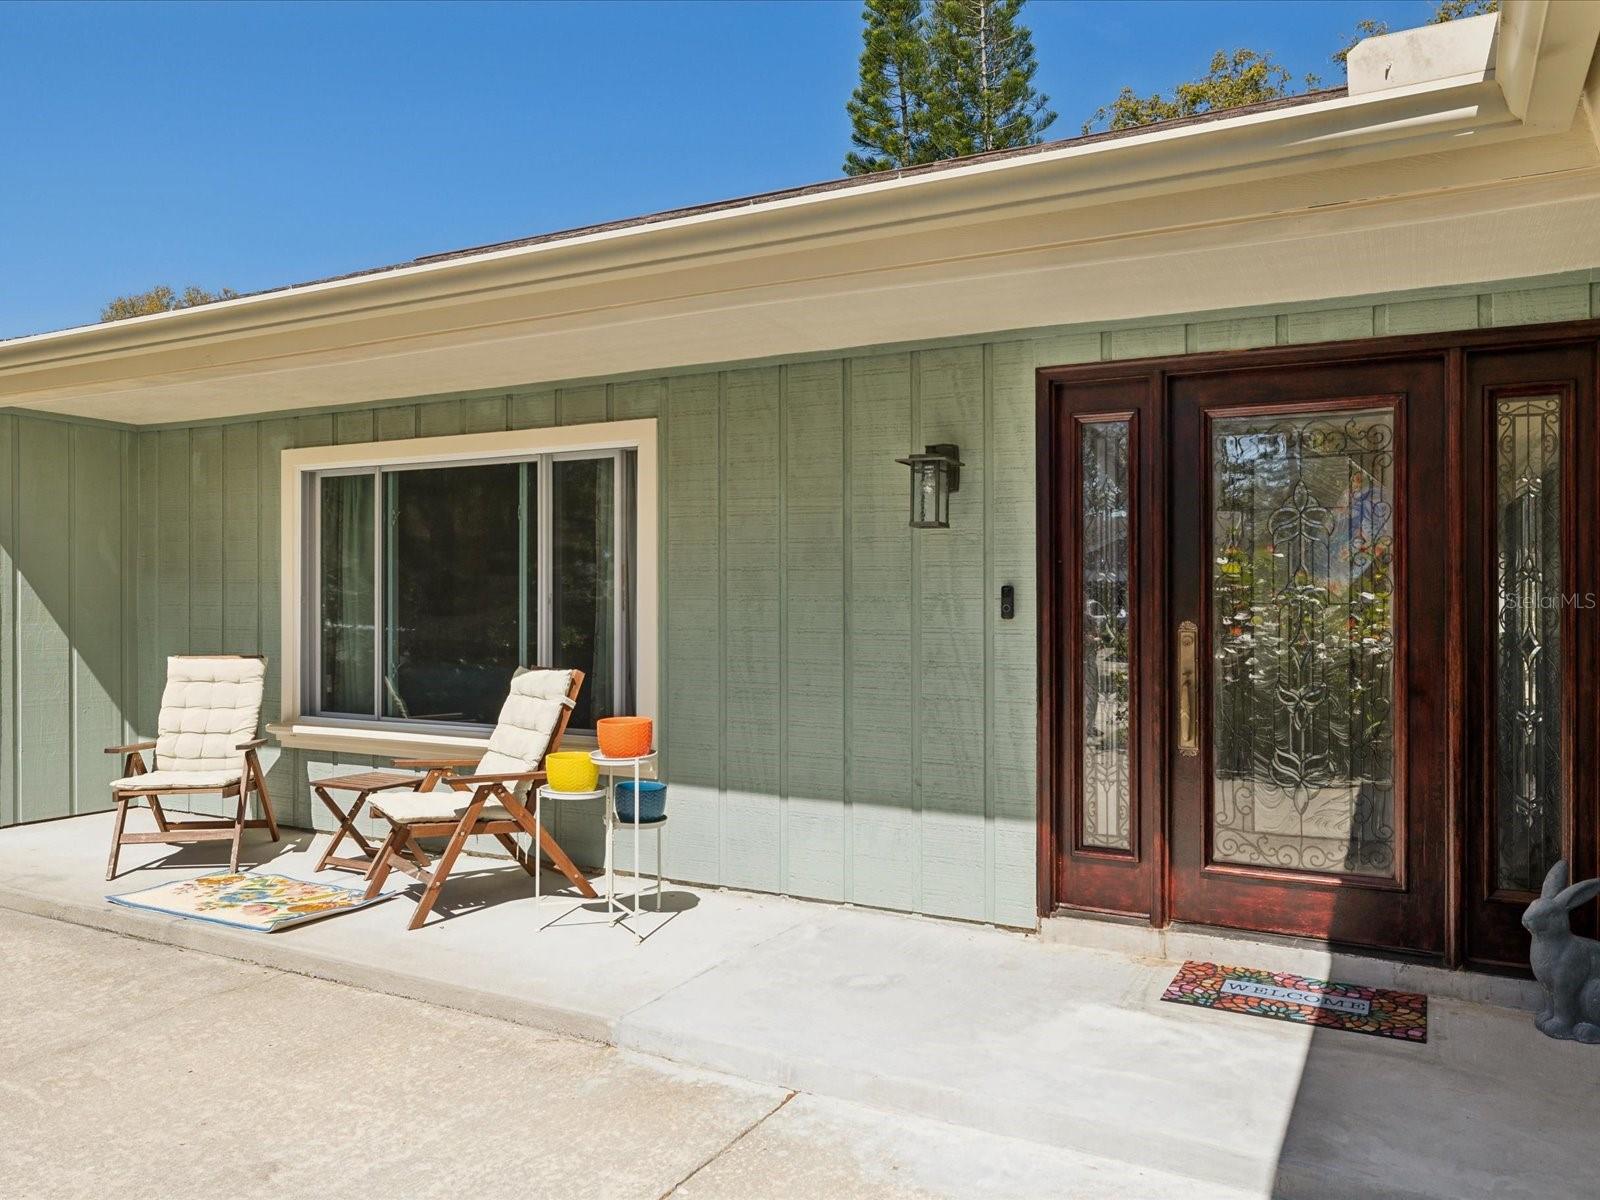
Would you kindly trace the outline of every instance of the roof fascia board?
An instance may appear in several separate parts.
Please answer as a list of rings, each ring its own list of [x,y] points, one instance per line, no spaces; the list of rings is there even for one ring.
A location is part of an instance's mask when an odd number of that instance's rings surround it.
[[[1598,147],[1600,147],[1600,47],[1597,47],[1584,88],[1583,105],[1589,124],[1590,130]]]
[[[298,331],[277,347],[259,347],[225,364],[238,345],[217,347],[209,366],[187,352],[148,362],[123,357],[43,374],[14,402],[139,424],[342,404],[365,405],[431,394],[522,391],[583,378],[700,369],[707,363],[788,359],[810,353],[837,355],[845,347],[943,341],[966,335],[1061,325],[1102,326],[1113,321],[1153,321],[1181,311],[1230,316],[1242,299],[1273,307],[1304,302],[1337,308],[1357,294],[1464,285],[1487,279],[1593,271],[1600,235],[1593,221],[1600,173],[1592,168],[1351,204],[1290,207],[1253,221],[1193,225],[1146,235],[1075,239],[1071,245],[1038,244],[1001,262],[988,255],[926,260],[910,255],[900,264],[856,278],[825,271],[737,290],[641,297],[630,307],[581,310],[562,301],[541,317],[528,315],[520,298],[497,303],[507,320],[403,333],[399,318],[374,321],[370,338],[352,342],[347,326]],[[1593,160],[1586,129],[1562,139]]]
[[[1568,129],[1588,77],[1600,36],[1600,4],[1590,0],[1508,0],[1502,10],[1496,53],[1495,76],[1504,92],[1509,110],[1530,129],[1549,131]]]
[[[194,345],[297,325],[366,317],[396,307],[468,301],[532,286],[680,268],[697,261],[791,250],[811,241],[868,238],[890,227],[898,232],[1007,216],[1037,205],[1056,209],[1312,170],[1322,166],[1397,156],[1521,132],[1495,81],[1471,76],[1264,112],[878,183],[838,192],[811,194],[388,271],[124,321],[43,334],[0,343],[0,373],[189,343]]]

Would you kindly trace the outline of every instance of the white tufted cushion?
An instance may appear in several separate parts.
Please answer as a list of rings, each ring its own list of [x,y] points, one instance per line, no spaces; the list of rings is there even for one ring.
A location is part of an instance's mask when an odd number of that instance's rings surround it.
[[[477,789],[464,791],[448,789],[441,789],[428,793],[397,791],[374,794],[369,804],[373,810],[400,824],[455,821],[467,810],[475,795]],[[509,811],[499,804],[489,803],[481,810],[479,820],[501,820],[509,818]]]
[[[231,770],[206,771],[198,770],[161,770],[125,777],[110,784],[114,791],[158,791],[164,788],[203,788],[220,791],[231,791],[243,775],[239,767]]]
[[[239,771],[242,756],[237,746],[256,737],[264,688],[265,662],[259,658],[227,656],[175,656],[168,658],[167,679],[159,712],[155,765],[162,772],[200,772]]]
[[[505,774],[531,772],[539,769],[563,710],[571,704],[566,695],[573,675],[569,670],[518,670],[511,682],[509,693],[488,743],[487,751],[472,774]],[[528,790],[525,783],[516,789],[520,795]]]

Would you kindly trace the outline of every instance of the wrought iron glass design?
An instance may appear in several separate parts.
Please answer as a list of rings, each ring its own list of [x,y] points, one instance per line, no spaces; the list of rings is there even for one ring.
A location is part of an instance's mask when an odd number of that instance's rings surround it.
[[[1080,763],[1081,841],[1087,847],[1131,851],[1130,658],[1129,420],[1088,421],[1080,426],[1080,658],[1081,748]]]
[[[1562,671],[1561,400],[1557,395],[1500,399],[1495,406],[1495,475],[1497,587],[1495,722],[1496,883],[1502,889],[1536,892],[1546,872],[1561,855],[1563,807],[1561,743],[1562,719]]]
[[[1211,860],[1267,868],[1393,877],[1396,857],[1395,816],[1395,430],[1391,409],[1220,418],[1212,427],[1211,589],[1213,796]]]

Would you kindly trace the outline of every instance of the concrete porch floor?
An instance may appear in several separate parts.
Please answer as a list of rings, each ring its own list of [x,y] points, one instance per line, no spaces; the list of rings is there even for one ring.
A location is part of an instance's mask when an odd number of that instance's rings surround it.
[[[409,898],[268,936],[110,906],[103,897],[226,866],[221,846],[125,848],[123,874],[109,886],[102,878],[111,820],[98,815],[0,830],[0,906],[564,1032],[760,1083],[967,1127],[1205,1181],[1257,1197],[1545,1197],[1567,1194],[1591,1173],[1590,1133],[1600,1121],[1600,1049],[1544,1040],[1523,1011],[1443,997],[1432,1000],[1429,1043],[1418,1046],[1159,1003],[1175,967],[1167,962],[971,926],[759,896],[667,886],[669,920],[649,920],[644,943],[602,922],[564,898],[535,909],[528,878],[508,863],[451,882],[432,925],[408,933]],[[312,835],[291,833],[276,847],[253,836],[245,863],[310,878]]]

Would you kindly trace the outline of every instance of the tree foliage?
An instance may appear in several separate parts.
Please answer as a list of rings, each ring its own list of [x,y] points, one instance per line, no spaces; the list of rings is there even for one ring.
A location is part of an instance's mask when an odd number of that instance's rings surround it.
[[[1025,0],[864,0],[860,81],[847,105],[855,150],[847,155],[843,170],[852,175],[910,166],[978,152],[1037,143],[1056,116],[1031,82],[1038,68],[1030,30],[1018,22]]]
[[[1112,102],[1098,109],[1083,127],[1083,133],[1123,129],[1281,98],[1301,89],[1292,86],[1292,73],[1274,59],[1272,53],[1239,48],[1230,54],[1220,50],[1213,56],[1208,72],[1200,78],[1177,85],[1170,94],[1140,95],[1126,86]],[[1500,0],[1439,0],[1428,23],[1437,24],[1498,11]],[[1357,22],[1354,32],[1331,59],[1344,68],[1349,53],[1360,41],[1391,32],[1385,21],[1365,19]],[[1309,74],[1300,82],[1304,90],[1320,86],[1321,80]]]
[[[859,83],[846,107],[852,122],[852,143],[858,148],[847,155],[843,169],[851,176],[933,161],[927,134],[928,53],[921,0],[865,0],[863,39]]]
[[[1428,23],[1439,24],[1458,19],[1499,12],[1499,0],[1440,0]],[[1349,53],[1358,43],[1371,37],[1381,36],[1391,32],[1391,27],[1384,21],[1365,19],[1357,22],[1354,32],[1347,39],[1341,49],[1331,56],[1333,62],[1346,69]]]
[[[1430,19],[1430,24],[1441,24],[1452,20],[1483,15],[1500,11],[1499,0],[1440,0],[1434,13]]]
[[[1098,109],[1083,127],[1083,133],[1122,129],[1280,98],[1292,93],[1292,73],[1267,53],[1238,48],[1231,53],[1220,50],[1215,53],[1205,76],[1178,85],[1169,96],[1159,92],[1143,98],[1126,86],[1110,104]],[[1317,85],[1313,76],[1304,80],[1307,87]]]
[[[191,284],[179,292],[164,283],[145,291],[116,297],[101,310],[100,322],[107,322],[187,308],[236,297],[238,292],[225,287],[213,293]]]
[[[1035,144],[1057,115],[1048,109],[1048,97],[1032,86],[1037,64],[1031,31],[1018,20],[1025,0],[932,0],[929,43],[932,82],[929,115],[930,137],[940,158]]]

